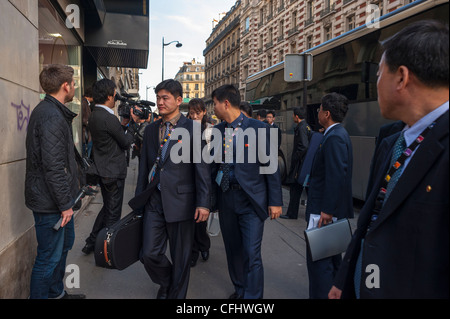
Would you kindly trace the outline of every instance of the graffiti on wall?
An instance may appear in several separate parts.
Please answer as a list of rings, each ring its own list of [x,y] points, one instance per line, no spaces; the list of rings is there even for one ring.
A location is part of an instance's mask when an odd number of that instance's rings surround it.
[[[27,130],[28,125],[30,116],[30,105],[26,106],[22,100],[20,104],[11,103],[11,106],[16,108],[17,113],[17,129],[20,131],[24,130],[23,129]]]

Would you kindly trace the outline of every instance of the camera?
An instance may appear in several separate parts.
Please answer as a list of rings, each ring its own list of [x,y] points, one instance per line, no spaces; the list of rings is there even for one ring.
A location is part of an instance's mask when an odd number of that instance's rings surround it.
[[[151,106],[155,106],[156,104],[152,102],[148,101],[140,100],[139,101],[133,100],[131,95],[122,92],[122,95],[116,94],[115,100],[121,102],[119,106],[119,116],[129,119],[131,115],[131,109],[133,110],[133,114],[137,116],[143,120],[147,120],[152,113]],[[136,108],[139,107],[140,109]]]

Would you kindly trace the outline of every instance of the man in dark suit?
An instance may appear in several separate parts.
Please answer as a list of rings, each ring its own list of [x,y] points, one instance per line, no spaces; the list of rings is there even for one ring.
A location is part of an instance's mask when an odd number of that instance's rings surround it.
[[[270,128],[276,128],[278,131],[278,149],[280,149],[281,145],[282,138],[282,134],[281,130],[278,125],[275,124],[275,120],[276,114],[274,110],[270,110],[267,112],[266,119],[266,120]]]
[[[143,246],[141,256],[141,260],[152,281],[160,285],[157,299],[182,299],[186,298],[189,280],[191,256],[194,237],[195,221],[199,223],[207,220],[209,215],[211,196],[211,167],[202,160],[193,161],[194,150],[198,145],[193,144],[201,141],[202,150],[206,142],[201,140],[201,134],[200,123],[197,132],[199,136],[194,136],[194,122],[180,113],[179,108],[182,102],[183,91],[180,83],[173,80],[166,80],[158,85],[155,90],[157,97],[157,105],[162,119],[148,125],[145,131],[141,156],[136,196],[130,203],[131,208],[144,210]],[[177,147],[187,145],[187,149],[181,149],[183,156],[187,154],[187,161],[176,162],[175,157],[179,152],[170,152]],[[165,255],[168,240],[170,245],[171,262]],[[178,136],[178,132],[187,132],[182,137]]]
[[[133,138],[133,133],[125,131],[113,111],[115,104],[116,86],[114,82],[108,79],[102,79],[94,84],[92,88],[93,99],[96,105],[89,119],[88,129],[91,133],[93,142],[93,158],[99,179],[103,200],[103,206],[95,221],[90,235],[86,240],[86,245],[82,248],[83,253],[88,254],[94,250],[97,234],[105,227],[109,227],[121,218],[125,181],[127,173],[127,167],[125,155],[125,151],[130,148]]]
[[[278,167],[276,142],[270,147],[270,135],[266,124],[246,117],[239,109],[240,101],[240,93],[233,85],[225,85],[215,90],[212,94],[216,116],[224,121],[214,127],[219,130],[224,143],[223,164],[216,163],[213,171],[214,185],[217,189],[217,200],[220,217],[220,223],[227,257],[229,274],[236,291],[229,298],[259,299],[263,297],[264,283],[264,276],[261,252],[261,247],[265,220],[270,216],[273,220],[281,215],[282,197],[281,182]],[[261,150],[266,155],[269,147],[272,155],[268,165],[259,157],[257,148],[259,144],[264,145],[265,149]],[[255,140],[244,135],[254,133]],[[259,138],[265,138],[265,143],[259,143]],[[259,135],[264,130],[265,136]],[[243,146],[242,150],[239,145]]]
[[[380,64],[378,75],[378,96],[381,113],[385,118],[402,121],[407,124],[403,131],[384,139],[379,148],[374,165],[374,187],[360,214],[357,227],[333,286],[329,294],[330,298],[449,298],[449,134],[449,66],[449,33],[448,26],[435,21],[420,21],[408,26],[383,43],[384,52]]]
[[[291,157],[291,163],[287,181],[290,187],[290,199],[288,209],[286,215],[281,216],[281,218],[288,219],[297,219],[299,210],[300,200],[303,189],[303,185],[300,185],[297,181],[304,160],[309,146],[309,138],[312,133],[311,129],[305,119],[305,114],[301,108],[294,108],[293,117],[294,121],[297,125],[294,129],[294,140],[293,149]]]
[[[338,219],[353,218],[352,179],[353,157],[351,140],[346,130],[341,124],[348,112],[348,101],[345,96],[335,93],[330,93],[323,97],[318,116],[319,122],[325,129],[323,140],[316,154],[312,165],[310,179],[310,187],[308,193],[308,204],[306,210],[306,221],[309,221],[311,214],[320,215],[318,227],[331,223],[333,217]],[[309,280],[309,293],[311,299],[326,299],[341,261],[340,254],[313,262],[308,247],[307,256],[307,261]]]

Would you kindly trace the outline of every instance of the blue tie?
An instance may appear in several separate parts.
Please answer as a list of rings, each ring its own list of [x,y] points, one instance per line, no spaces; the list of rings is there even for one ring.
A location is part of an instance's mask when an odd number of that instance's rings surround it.
[[[406,148],[406,143],[404,135],[404,132],[402,132],[396,142],[393,149],[393,152],[391,160],[390,167],[392,167],[401,155],[402,155]],[[387,190],[384,202],[387,200],[398,181],[404,169],[404,165],[403,165],[392,175],[387,187]]]

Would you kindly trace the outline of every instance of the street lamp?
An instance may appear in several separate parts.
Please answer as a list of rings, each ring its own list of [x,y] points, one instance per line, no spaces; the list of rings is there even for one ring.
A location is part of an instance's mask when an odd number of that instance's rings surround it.
[[[177,48],[181,48],[182,46],[182,44],[178,41],[174,41],[167,43],[164,42],[164,36],[162,39],[162,81],[164,81],[164,63],[165,53],[164,55],[165,46],[167,46],[173,43],[177,43],[176,46]]]

